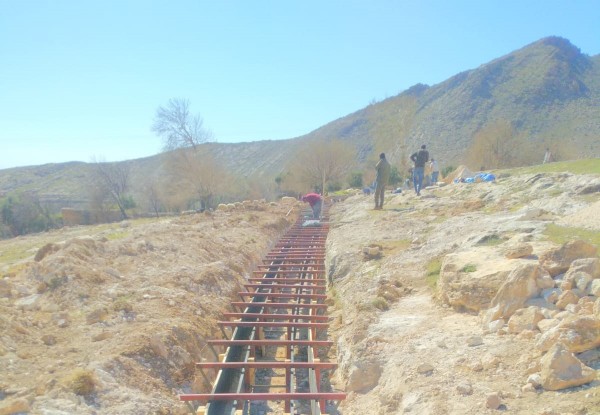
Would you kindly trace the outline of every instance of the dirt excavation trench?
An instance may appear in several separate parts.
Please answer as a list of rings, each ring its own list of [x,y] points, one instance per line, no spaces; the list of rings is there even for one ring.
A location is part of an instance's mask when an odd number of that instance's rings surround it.
[[[327,407],[330,414],[491,414],[500,413],[546,415],[600,414],[600,392],[596,372],[600,367],[600,269],[597,246],[584,237],[567,237],[567,243],[552,241],[551,234],[559,226],[593,236],[600,232],[599,193],[585,190],[600,188],[598,176],[546,173],[532,183],[530,175],[501,178],[494,183],[461,184],[424,190],[419,198],[413,194],[387,195],[383,210],[374,211],[371,196],[351,195],[330,207],[326,257],[328,336],[333,345],[320,351],[322,360],[338,362],[328,381],[327,389],[348,394],[337,409]],[[190,414],[190,407],[178,398],[183,393],[209,393],[211,386],[196,369],[196,362],[216,360],[207,342],[224,337],[217,323],[239,298],[237,294],[278,239],[293,225],[303,204],[289,204],[258,201],[210,213],[89,227],[76,227],[0,242],[0,414]],[[265,409],[265,414],[284,413],[282,409]]]

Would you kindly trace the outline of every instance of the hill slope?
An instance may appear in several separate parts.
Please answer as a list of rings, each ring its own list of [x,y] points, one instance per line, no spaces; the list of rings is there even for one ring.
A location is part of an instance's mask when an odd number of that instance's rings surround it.
[[[528,148],[540,153],[529,156],[533,160],[541,160],[545,146],[552,145],[566,149],[569,157],[600,157],[600,56],[588,57],[566,39],[550,36],[474,69],[460,73],[435,86],[416,85],[396,96],[371,105],[330,123],[304,136],[286,140],[230,144],[220,143],[205,144],[205,149],[216,157],[217,161],[231,172],[242,177],[253,177],[271,185],[276,175],[284,171],[302,144],[309,140],[339,138],[356,146],[360,163],[368,166],[378,152],[385,151],[393,164],[403,168],[409,154],[423,143],[427,143],[433,155],[440,161],[441,167],[463,163],[465,154],[478,130],[496,120],[504,120],[511,123],[521,140],[531,144]],[[0,195],[15,191],[29,190],[38,192],[44,200],[77,204],[88,196],[84,192],[90,177],[90,167],[84,163],[59,164],[0,170]],[[135,193],[140,193],[145,178],[163,174],[161,156],[131,160]]]

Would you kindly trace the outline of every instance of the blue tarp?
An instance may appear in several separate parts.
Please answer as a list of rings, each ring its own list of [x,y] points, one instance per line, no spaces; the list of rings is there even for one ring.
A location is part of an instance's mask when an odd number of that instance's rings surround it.
[[[462,178],[458,178],[454,180],[454,183],[464,182],[465,183],[474,183],[480,181],[486,182],[490,182],[495,181],[496,177],[494,174],[481,172],[477,174],[472,177]]]

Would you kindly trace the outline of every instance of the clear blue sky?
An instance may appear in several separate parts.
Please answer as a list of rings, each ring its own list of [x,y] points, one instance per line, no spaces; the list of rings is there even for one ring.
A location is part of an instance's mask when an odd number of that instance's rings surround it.
[[[353,1],[167,0],[161,1],[95,0],[0,0],[0,168],[78,160],[88,162],[93,158],[114,161],[148,156],[160,152],[162,141],[149,130],[157,107],[174,97],[190,99],[192,112],[201,114],[218,143],[290,138],[304,135],[329,122],[365,107],[370,102],[395,95],[417,83],[436,84],[462,71],[474,68],[549,35],[564,36],[588,55],[600,54],[600,0],[475,0]]]

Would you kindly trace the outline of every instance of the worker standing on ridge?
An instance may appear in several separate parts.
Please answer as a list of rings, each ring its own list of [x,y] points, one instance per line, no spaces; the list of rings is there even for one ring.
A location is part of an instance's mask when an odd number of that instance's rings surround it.
[[[418,152],[413,153],[410,157],[414,164],[413,177],[413,182],[416,194],[420,196],[424,175],[424,168],[429,158],[429,154],[426,149],[426,145],[424,143]]]
[[[313,212],[313,218],[319,221],[321,212],[322,204],[322,198],[320,194],[314,193],[309,193],[304,195],[301,200],[308,203],[311,207]]]
[[[376,164],[377,176],[376,180],[375,201],[375,210],[381,210],[384,202],[384,198],[385,188],[389,180],[391,169],[391,167],[386,158],[384,153],[381,153],[378,163]]]

